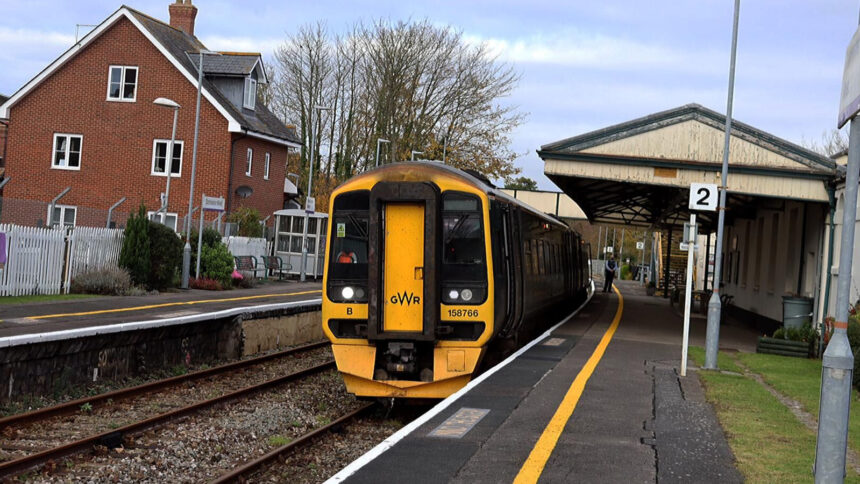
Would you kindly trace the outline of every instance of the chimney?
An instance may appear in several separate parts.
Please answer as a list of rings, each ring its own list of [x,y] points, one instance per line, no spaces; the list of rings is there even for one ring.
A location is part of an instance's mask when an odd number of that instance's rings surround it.
[[[191,0],[177,0],[169,6],[170,26],[179,29],[194,37],[194,30],[195,20],[197,13],[197,8],[193,6]]]

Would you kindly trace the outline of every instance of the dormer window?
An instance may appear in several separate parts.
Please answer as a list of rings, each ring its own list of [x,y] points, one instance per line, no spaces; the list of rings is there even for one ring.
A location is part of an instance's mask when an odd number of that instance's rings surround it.
[[[256,91],[257,85],[257,81],[250,77],[245,77],[244,95],[244,99],[243,106],[248,109],[255,109]]]
[[[109,77],[107,97],[107,101],[117,101],[134,102],[136,99],[136,93],[138,68],[131,66],[109,66]]]

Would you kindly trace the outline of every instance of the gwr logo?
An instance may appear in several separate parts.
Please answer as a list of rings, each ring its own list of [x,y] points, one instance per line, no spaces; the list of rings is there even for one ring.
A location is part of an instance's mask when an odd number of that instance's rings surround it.
[[[420,304],[420,297],[412,294],[414,293],[404,291],[391,296],[390,301],[393,304],[398,304],[403,305],[404,301],[408,307],[411,303]]]

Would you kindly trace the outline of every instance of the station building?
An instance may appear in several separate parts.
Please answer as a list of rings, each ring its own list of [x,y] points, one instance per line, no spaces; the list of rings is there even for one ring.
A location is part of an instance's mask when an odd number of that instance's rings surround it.
[[[732,120],[728,184],[722,263],[722,293],[732,296],[731,313],[754,324],[762,331],[770,331],[782,323],[784,300],[807,301],[817,323],[833,312],[838,245],[841,220],[839,179],[843,176],[834,160],[746,124]],[[547,144],[537,152],[545,162],[544,173],[577,203],[591,223],[621,224],[653,230],[661,255],[661,270],[656,282],[658,287],[671,289],[685,284],[686,253],[678,248],[684,223],[689,221],[689,187],[692,182],[720,184],[726,118],[721,114],[694,103]],[[704,286],[695,289],[710,290],[718,212],[697,212],[699,232],[703,237],[699,257],[711,262],[704,265]]]

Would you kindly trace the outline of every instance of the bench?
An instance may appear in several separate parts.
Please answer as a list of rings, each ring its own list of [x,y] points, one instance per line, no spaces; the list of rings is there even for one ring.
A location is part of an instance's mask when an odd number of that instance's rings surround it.
[[[257,261],[254,256],[246,255],[241,255],[239,256],[234,256],[236,268],[239,272],[252,272],[253,277],[257,277],[255,273],[259,270],[257,267]]]
[[[283,280],[285,276],[285,272],[293,269],[290,263],[285,264],[280,256],[268,256],[264,255],[259,258],[264,264],[266,277],[268,277],[269,271],[277,271],[279,280]]]

